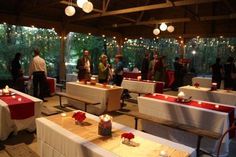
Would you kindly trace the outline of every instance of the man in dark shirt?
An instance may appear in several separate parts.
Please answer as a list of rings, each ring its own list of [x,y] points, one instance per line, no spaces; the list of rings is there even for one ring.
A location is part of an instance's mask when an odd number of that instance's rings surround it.
[[[145,53],[145,58],[143,59],[142,66],[141,70],[142,80],[147,80],[149,68],[149,65],[150,53],[148,52]]]
[[[16,57],[12,60],[11,65],[11,72],[14,84],[16,81],[20,76],[22,72],[21,67],[20,61],[21,57],[21,53],[16,53],[15,56]]]
[[[179,90],[176,88],[183,86],[184,72],[184,68],[182,64],[181,65],[179,57],[177,57],[175,58],[174,67],[174,71],[175,69],[174,76],[175,77],[174,80],[175,78],[173,85],[172,90],[176,90],[174,91]]]
[[[221,84],[222,76],[222,70],[223,68],[221,64],[220,63],[220,58],[217,57],[216,59],[216,63],[211,66],[212,72],[212,82],[217,83],[217,88],[219,89]]]

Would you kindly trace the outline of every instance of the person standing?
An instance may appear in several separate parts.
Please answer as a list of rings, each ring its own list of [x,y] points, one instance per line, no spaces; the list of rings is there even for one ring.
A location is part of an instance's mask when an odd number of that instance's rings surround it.
[[[149,74],[148,79],[153,80],[155,79],[156,72],[155,69],[157,69],[158,57],[158,56],[157,52],[154,52],[153,56],[153,60],[150,61],[149,66],[149,72],[148,76]]]
[[[108,83],[109,75],[109,70],[110,66],[107,62],[107,56],[103,54],[102,54],[100,58],[100,62],[98,68],[98,72],[99,70],[98,75],[98,79],[99,83]]]
[[[122,59],[123,59],[122,55],[116,55],[115,58],[115,64],[116,62],[114,69],[114,74],[113,83],[118,86],[122,86],[121,85],[123,78],[123,72],[124,74],[123,70],[124,66],[123,65]]]
[[[150,54],[151,53],[147,52],[145,53],[145,57],[142,62],[141,73],[142,80],[147,80],[148,78],[149,63],[150,58]]]
[[[11,63],[11,72],[14,85],[16,81],[21,75],[22,71],[20,61],[22,55],[20,54],[22,53],[16,53],[14,58]]]
[[[155,79],[156,81],[160,81],[165,82],[166,80],[166,70],[167,64],[165,63],[165,59],[166,57],[165,56],[161,56],[159,60],[155,66],[156,76],[155,74]]]
[[[175,78],[172,88],[172,90],[176,90],[175,91],[179,89],[177,88],[183,86],[184,72],[184,68],[180,61],[179,57],[177,57],[175,58],[174,67],[174,71],[175,69],[174,74],[174,80]]]
[[[234,82],[236,78],[235,77],[236,69],[234,63],[234,59],[233,57],[229,57],[227,60],[227,61],[224,65],[224,88],[227,89],[233,89],[234,87]]]
[[[215,65],[214,63],[211,67],[212,73],[212,82],[217,83],[217,88],[219,89],[221,85],[222,76],[223,68],[223,67],[220,63],[220,59],[218,56],[216,59]]]
[[[84,50],[83,55],[83,57],[79,59],[78,59],[76,68],[78,69],[78,80],[90,80],[92,69],[93,67],[91,61],[89,57],[89,52],[88,50]]]
[[[44,90],[45,90],[44,86],[45,87],[47,72],[46,63],[44,59],[39,56],[40,54],[39,50],[38,49],[34,49],[34,56],[30,64],[29,71],[29,77],[31,78],[33,75],[33,95],[38,98],[43,99],[41,100],[45,101],[47,100],[44,100],[45,94]]]

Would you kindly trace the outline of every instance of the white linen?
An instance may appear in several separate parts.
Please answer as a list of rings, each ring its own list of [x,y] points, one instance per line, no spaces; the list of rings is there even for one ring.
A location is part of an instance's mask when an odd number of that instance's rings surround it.
[[[0,100],[0,140],[6,140],[10,133],[14,131],[16,133],[21,130],[27,129],[27,130],[31,131],[35,130],[35,119],[41,116],[42,100],[36,98],[23,93],[15,90],[13,89],[9,89],[13,92],[23,96],[27,98],[32,100],[35,104],[35,115],[32,117],[26,119],[20,120],[12,120],[10,116],[10,112],[8,106],[4,101]]]
[[[58,125],[49,120],[45,118],[36,118],[37,130],[37,139],[39,151],[41,157],[100,157],[104,156],[111,157],[115,157],[119,155],[117,155],[102,148],[97,145],[86,140],[77,135],[72,133]],[[188,152],[190,155],[190,157],[195,157],[196,153],[194,149],[183,145],[179,144],[151,135],[138,131],[117,123],[113,122],[112,127],[129,132],[133,132],[134,134],[152,141],[156,142],[173,147],[180,150]],[[98,121],[98,117],[92,115],[87,113],[86,116],[94,120]]]
[[[106,111],[115,111],[120,109],[120,102],[121,96],[123,89],[122,87],[115,86],[115,88],[111,88],[111,89],[104,88],[88,85],[83,84],[75,82],[67,82],[66,85],[66,93],[84,98],[100,103],[99,105],[88,105],[87,111],[90,113],[95,113],[93,114],[99,115],[105,112]],[[82,104],[76,101],[68,99],[68,104],[80,109],[84,110],[84,104]],[[106,85],[109,86],[111,85]]]
[[[212,80],[212,78],[208,77],[193,77],[192,80],[192,86],[193,84],[193,87],[196,82],[200,84],[200,88],[201,87],[211,88]],[[220,88],[223,89],[224,89],[224,82],[222,79]]]
[[[207,101],[219,103],[224,104],[233,105],[231,106],[236,106],[236,91],[233,91],[227,92],[227,90],[217,89],[219,90],[213,91],[208,91],[211,89],[202,87],[196,88],[192,86],[184,86],[179,88],[179,91],[183,91],[184,92],[186,96],[192,96],[193,99],[195,99]]]
[[[127,90],[132,91],[139,93],[137,92],[144,93],[155,93],[156,83],[148,82],[139,81],[129,80],[123,79],[121,86],[125,89],[129,89]]]
[[[139,112],[145,114],[164,119],[169,120],[176,122],[193,126],[212,131],[223,134],[229,127],[229,117],[228,113],[219,112],[210,110],[181,104],[177,103],[171,102],[145,97],[138,97],[138,104]],[[181,143],[192,147],[196,147],[197,140],[197,136],[189,133],[166,127],[153,123],[145,121],[142,121],[143,130],[147,131],[149,133]],[[202,138],[201,147],[206,150],[215,154],[218,145],[218,141],[206,138]],[[229,139],[228,134],[223,142],[221,155],[226,156],[229,151]]]

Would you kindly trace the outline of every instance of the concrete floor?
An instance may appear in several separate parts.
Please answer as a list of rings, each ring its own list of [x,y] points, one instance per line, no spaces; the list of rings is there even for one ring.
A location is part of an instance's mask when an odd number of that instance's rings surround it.
[[[23,143],[27,144],[31,149],[37,153],[38,152],[37,147],[37,143],[36,134],[34,133],[30,133],[26,131],[22,131],[17,134],[19,135],[10,135],[8,139],[6,141],[2,141],[0,144],[0,157],[11,157],[4,151],[5,147],[12,145]],[[134,128],[134,119],[128,116],[118,114],[115,112],[111,113],[110,113],[113,117],[113,119],[114,121],[125,125],[130,127]],[[50,110],[59,110],[58,103],[59,105],[58,97],[54,96],[47,99],[48,101],[43,104]],[[231,141],[230,146],[230,153],[228,157],[236,157],[236,139],[235,139]],[[126,109],[131,110],[138,110],[138,108],[137,104],[129,102],[126,102],[127,106],[126,105]],[[169,91],[164,93],[172,95],[177,95],[177,92]],[[208,157],[208,155],[203,155],[200,157]],[[63,103],[66,103],[66,101],[67,100],[63,99]],[[69,110],[73,110],[75,109],[71,108],[68,107]],[[139,130],[141,129],[141,125],[139,125]]]

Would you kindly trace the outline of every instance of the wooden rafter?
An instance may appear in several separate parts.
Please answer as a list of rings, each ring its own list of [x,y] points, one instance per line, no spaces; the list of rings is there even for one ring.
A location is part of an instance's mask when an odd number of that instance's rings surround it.
[[[235,12],[235,10],[231,5],[228,0],[223,0],[223,1],[227,7],[230,11],[231,13]]]
[[[160,9],[164,8],[168,8],[173,7],[173,4],[177,7],[180,6],[185,6],[189,5],[200,4],[206,3],[217,2],[221,0],[182,0],[180,1],[176,1],[172,3],[168,2],[164,3],[150,5],[144,6],[135,7],[124,9],[117,10],[111,11],[107,11],[103,13],[102,13],[87,15],[77,19],[78,20],[83,20],[97,18],[99,17],[110,16],[118,15],[131,13],[144,11]]]

